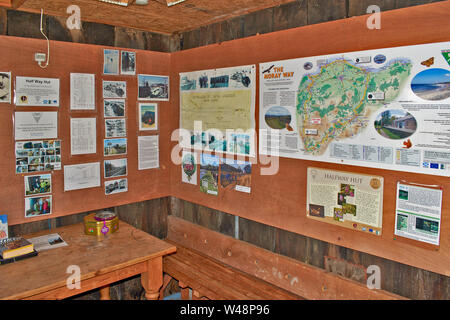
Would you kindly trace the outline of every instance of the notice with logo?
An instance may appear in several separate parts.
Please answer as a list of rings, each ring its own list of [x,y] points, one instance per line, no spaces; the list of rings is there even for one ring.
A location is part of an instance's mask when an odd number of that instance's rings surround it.
[[[53,139],[57,138],[57,112],[15,112],[14,126],[15,128],[15,140],[23,140],[46,139]]]
[[[58,107],[60,98],[60,80],[55,78],[47,78],[25,77],[16,76],[15,93],[15,104],[18,106],[45,106]]]
[[[407,184],[398,182],[397,187],[396,216],[395,221],[395,235],[435,245],[439,245],[442,204],[442,197],[443,191],[439,188],[426,187]]]
[[[384,181],[383,177],[331,170],[327,170],[319,168],[308,167],[307,174],[307,217],[317,220],[381,236],[382,226],[383,185]]]

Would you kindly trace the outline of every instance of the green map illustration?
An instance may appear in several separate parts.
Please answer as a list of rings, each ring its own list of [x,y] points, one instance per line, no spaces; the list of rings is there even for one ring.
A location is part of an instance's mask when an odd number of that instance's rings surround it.
[[[298,131],[302,139],[306,153],[313,155],[322,155],[332,141],[353,136],[359,133],[367,126],[369,116],[379,108],[395,100],[401,91],[411,71],[412,65],[411,61],[407,59],[394,59],[379,69],[362,67],[348,60],[341,58],[321,66],[318,72],[305,75],[300,81],[297,99],[297,117]],[[381,94],[382,98],[370,99],[371,93]]]

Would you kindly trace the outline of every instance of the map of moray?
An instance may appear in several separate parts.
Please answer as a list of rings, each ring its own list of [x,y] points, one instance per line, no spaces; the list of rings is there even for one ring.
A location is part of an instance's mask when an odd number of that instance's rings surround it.
[[[412,69],[412,62],[405,58],[399,58],[389,61],[381,68],[366,68],[344,58],[338,58],[321,66],[318,72],[304,75],[300,82],[297,97],[297,117],[298,131],[303,143],[305,152],[312,155],[322,155],[332,141],[349,137],[356,135],[367,126],[369,115],[381,107],[395,100],[401,91]]]

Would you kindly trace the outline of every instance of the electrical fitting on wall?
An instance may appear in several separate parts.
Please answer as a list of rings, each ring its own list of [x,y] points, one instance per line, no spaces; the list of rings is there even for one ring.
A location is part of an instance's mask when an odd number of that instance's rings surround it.
[[[40,31],[41,33],[45,38],[47,42],[47,54],[43,53],[38,53],[40,52],[35,53],[34,60],[39,63],[38,64],[41,68],[45,68],[48,66],[50,57],[50,46],[48,37],[47,37],[43,31],[42,23],[43,19],[43,9],[41,9],[40,27]],[[45,64],[42,63],[46,62],[45,63]]]

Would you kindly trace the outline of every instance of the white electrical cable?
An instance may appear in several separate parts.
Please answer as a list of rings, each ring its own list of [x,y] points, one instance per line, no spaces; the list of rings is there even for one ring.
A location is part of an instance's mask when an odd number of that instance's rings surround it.
[[[49,63],[50,55],[49,41],[48,37],[44,34],[42,25],[43,15],[43,9],[41,9],[40,29],[40,31],[45,38],[46,38],[47,44],[47,60],[45,65],[44,66],[42,65],[41,64],[42,61],[39,61],[38,63],[41,68],[45,68],[47,67]]]

